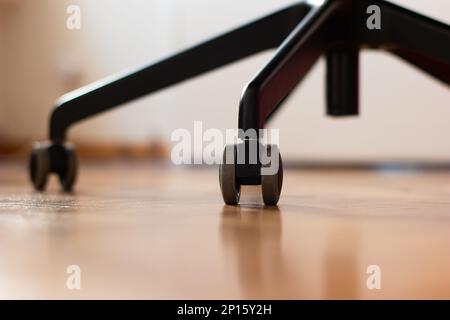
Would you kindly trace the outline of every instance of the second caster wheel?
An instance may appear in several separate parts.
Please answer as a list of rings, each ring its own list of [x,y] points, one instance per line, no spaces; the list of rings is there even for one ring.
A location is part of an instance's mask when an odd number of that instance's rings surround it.
[[[43,190],[47,183],[48,177],[50,170],[50,163],[49,144],[43,143],[35,143],[32,148],[31,154],[29,162],[29,174],[33,185],[36,190]]]
[[[64,144],[64,150],[62,154],[61,162],[60,167],[58,173],[59,180],[64,190],[68,192],[72,190],[74,185],[76,181],[78,164],[77,161],[76,152],[74,146],[71,144]]]
[[[283,168],[281,156],[277,145],[266,145],[266,154],[269,159],[278,158],[278,163],[275,161],[271,161],[266,164],[262,164],[261,181],[261,185],[263,200],[266,205],[273,206],[277,205],[279,200],[282,188],[283,180]]]
[[[238,205],[240,198],[240,191],[241,187],[237,180],[236,173],[237,145],[226,145],[223,156],[223,160],[220,166],[219,171],[219,181],[222,194],[225,203],[229,205]]]
[[[47,183],[49,174],[53,172],[57,174],[62,187],[64,191],[71,191],[76,180],[77,174],[77,159],[75,149],[72,144],[67,143],[63,144],[41,143],[35,143],[33,147],[30,158],[29,165],[29,172],[30,178],[36,190],[44,190]]]

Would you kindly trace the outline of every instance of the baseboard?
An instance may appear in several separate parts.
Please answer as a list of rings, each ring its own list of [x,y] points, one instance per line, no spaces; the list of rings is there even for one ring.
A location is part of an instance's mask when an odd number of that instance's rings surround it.
[[[285,168],[295,169],[318,170],[326,169],[345,170],[380,170],[387,171],[391,170],[395,171],[402,170],[450,170],[450,161],[414,160],[393,160],[389,161],[385,160],[375,161],[360,160],[350,161],[324,161],[320,159],[314,160],[297,159],[285,158],[283,162]],[[170,161],[170,145],[163,141],[155,140],[148,143],[134,144],[106,143],[87,143],[80,141],[75,143],[78,157],[85,159],[120,159],[143,160]],[[4,158],[19,159],[24,159],[28,157],[31,149],[31,143],[0,143],[0,157]],[[207,167],[202,165],[198,165],[194,167]]]
[[[162,160],[169,159],[170,155],[170,146],[164,142],[156,141],[145,144],[123,144],[91,143],[75,142],[77,153],[78,156],[84,158],[100,158],[104,159],[109,158],[115,158],[119,157],[123,158],[140,159],[151,159]],[[0,143],[0,156],[15,157],[19,157],[28,156],[31,149],[32,143]]]

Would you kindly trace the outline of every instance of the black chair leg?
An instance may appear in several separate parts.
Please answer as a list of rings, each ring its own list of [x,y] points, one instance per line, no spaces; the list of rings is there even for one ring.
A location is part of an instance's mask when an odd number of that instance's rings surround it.
[[[359,49],[356,47],[343,47],[330,50],[327,54],[326,61],[326,86],[327,108],[327,114],[331,116],[351,116],[358,115],[359,109]]]
[[[289,7],[251,23],[174,55],[159,62],[128,73],[117,75],[80,89],[62,97],[55,108],[51,116],[49,137],[51,141],[55,142],[64,140],[68,128],[73,124],[84,119],[114,108],[132,100],[168,87],[254,54],[278,46],[289,33],[309,11],[311,7],[305,3],[301,3]]]
[[[327,31],[332,25],[333,21],[330,17],[339,11],[342,2],[330,1],[324,5],[313,8],[310,12],[296,27],[278,49],[273,57],[253,79],[247,86],[241,99],[239,113],[239,129],[246,131],[250,129],[257,130],[262,129],[267,118],[271,115],[284,99],[301,81],[323,52],[332,46],[333,39]]]
[[[268,205],[276,205],[281,192],[283,177],[281,156],[277,146],[273,145],[261,146],[259,139],[259,130],[264,128],[265,123],[308,72],[323,52],[333,43],[334,37],[330,37],[329,28],[333,26],[334,19],[330,19],[342,8],[342,2],[330,1],[323,5],[315,7],[309,13],[298,25],[281,45],[272,58],[247,86],[241,99],[239,113],[239,129],[240,138],[244,141],[233,148],[226,147],[224,153],[224,159],[227,158],[226,151],[237,154],[233,162],[220,166],[220,183],[223,196],[226,204],[236,204],[239,200],[240,185],[261,185],[264,203]],[[270,162],[262,163],[263,153]],[[257,159],[257,161],[249,161],[249,159]]]
[[[375,30],[371,31],[364,28],[357,29],[356,26],[362,24],[361,18],[365,9],[364,5],[360,5],[359,9],[354,12],[352,20],[356,23],[354,28],[360,32],[356,40],[362,46],[375,48],[385,50],[397,56],[446,84],[450,84],[450,27],[445,24],[388,2],[380,0],[368,1],[380,7],[382,15],[382,25],[380,30]]]

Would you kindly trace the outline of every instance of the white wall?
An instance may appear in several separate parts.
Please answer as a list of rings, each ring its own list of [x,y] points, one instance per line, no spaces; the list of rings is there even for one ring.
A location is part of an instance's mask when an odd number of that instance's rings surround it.
[[[6,130],[20,139],[43,138],[46,133],[48,113],[55,98],[75,83],[65,83],[61,70],[79,66],[80,78],[78,85],[85,84],[126,68],[157,59],[271,11],[293,1],[277,0],[260,1],[252,0],[238,2],[221,0],[130,0],[125,2],[118,0],[39,0],[27,1],[15,14],[8,16],[8,82],[7,91],[8,112],[14,120]],[[270,126],[281,128],[281,145],[283,154],[288,158],[315,159],[383,159],[450,160],[450,123],[450,91],[444,86],[393,57],[377,52],[367,52],[362,55],[361,68],[361,117],[353,119],[332,119],[325,117],[324,84],[324,62],[319,63]],[[80,124],[71,131],[71,139],[79,141],[124,142],[142,143],[156,135],[168,139],[172,130],[179,127],[192,128],[194,120],[203,119],[205,127],[236,128],[239,97],[245,84],[272,54],[265,53],[179,86],[129,104],[126,107]],[[396,2],[450,23],[450,0],[404,0]],[[70,31],[65,28],[65,7],[70,3],[79,4],[82,9],[82,30]],[[32,106],[31,111],[23,111]]]
[[[4,104],[5,104],[4,89],[4,82],[5,78],[1,75],[4,68],[5,59],[4,58],[4,41],[3,10],[0,4],[0,143],[4,138],[3,139],[4,132],[3,134],[4,128],[4,113],[6,108]]]
[[[64,37],[64,28],[59,27],[65,23],[65,5],[59,1],[39,1],[18,1],[8,6],[3,13],[4,17],[3,22],[4,38],[2,42],[4,46],[3,55],[3,61],[4,69],[2,73],[4,84],[4,116],[6,120],[4,126],[7,137],[15,143],[39,137],[43,137],[47,126],[48,113],[56,97],[66,90],[57,69],[60,59],[68,52],[64,48],[68,48],[73,44]]]

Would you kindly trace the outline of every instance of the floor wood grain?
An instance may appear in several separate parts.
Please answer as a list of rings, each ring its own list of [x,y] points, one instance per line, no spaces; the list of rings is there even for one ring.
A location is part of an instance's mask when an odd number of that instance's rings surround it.
[[[180,298],[184,299],[279,298],[311,299],[332,298],[450,298],[450,171],[318,170],[286,170],[282,197],[278,208],[262,207],[258,188],[245,188],[243,203],[237,207],[224,206],[219,192],[217,170],[174,168],[143,163],[122,161],[107,163],[83,162],[76,190],[73,194],[61,194],[55,179],[46,193],[36,193],[30,187],[22,163],[0,162],[0,298]],[[81,269],[81,290],[68,290],[66,268],[77,264]],[[370,264],[381,267],[381,290],[369,290],[366,285]]]

